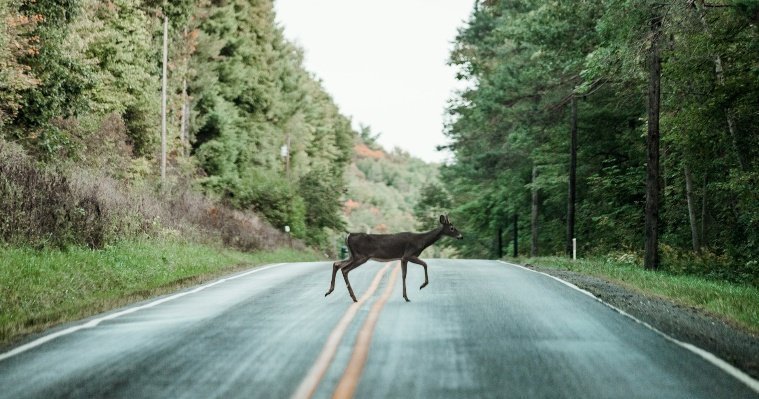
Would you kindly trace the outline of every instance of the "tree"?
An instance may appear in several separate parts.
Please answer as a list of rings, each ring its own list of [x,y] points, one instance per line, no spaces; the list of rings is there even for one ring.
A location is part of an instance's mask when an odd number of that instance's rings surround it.
[[[339,196],[345,186],[342,175],[353,147],[353,133],[349,120],[342,115],[322,86],[302,67],[302,51],[285,40],[280,29],[275,26],[272,1],[249,1],[235,0],[220,5],[208,3],[199,9],[197,50],[190,63],[196,77],[189,83],[189,93],[193,98],[193,152],[207,176],[200,182],[208,192],[230,197],[237,206],[257,208],[278,228],[288,224],[296,236],[306,237],[317,245],[326,242],[325,229],[340,229],[342,225],[335,213],[339,206]],[[289,144],[287,160],[280,159],[280,147]],[[275,188],[268,185],[276,181],[286,188]]]
[[[479,3],[467,25],[461,29],[450,59],[469,86],[451,101],[448,134],[455,160],[441,170],[457,212],[462,214],[466,229],[495,232],[509,215],[524,213],[538,189],[540,212],[534,212],[532,226],[541,225],[540,236],[532,233],[535,244],[551,254],[566,250],[573,231],[580,237],[583,253],[602,254],[612,251],[631,251],[645,253],[645,267],[678,270],[679,251],[691,251],[698,238],[696,203],[700,203],[701,247],[725,257],[725,264],[703,274],[747,275],[748,253],[756,254],[757,202],[747,200],[755,195],[756,161],[759,121],[754,110],[759,93],[754,65],[759,42],[755,8],[741,1],[707,9],[699,2],[675,2],[601,0],[582,2],[494,1]],[[462,253],[487,256],[491,239],[485,235],[463,244]],[[573,98],[577,117],[576,188],[572,188],[572,149]],[[669,258],[658,259],[659,242],[667,245]],[[536,179],[531,173],[536,165],[541,169]],[[716,222],[723,228],[709,229]]]
[[[346,225],[342,217],[342,204],[337,191],[345,184],[334,176],[341,176],[334,171],[314,169],[301,177],[298,184],[299,193],[303,198],[306,209],[305,214],[305,222],[307,227],[306,242],[312,245],[323,247],[327,246],[329,242],[329,235],[325,229],[341,232],[345,229]]]
[[[92,70],[73,53],[66,51],[64,44],[72,21],[81,10],[81,2],[77,0],[57,1],[51,0],[18,3],[18,12],[22,19],[35,21],[28,33],[29,41],[34,47],[23,52],[17,58],[17,62],[23,65],[29,76],[34,76],[36,80],[34,85],[27,85],[25,89],[19,92],[23,106],[17,109],[13,118],[8,125],[13,135],[44,156],[50,156],[67,147],[71,141],[68,135],[55,125],[56,120],[78,116],[87,110],[86,94],[92,87]]]
[[[88,89],[86,99],[88,112],[97,119],[112,113],[119,115],[124,121],[135,155],[140,156],[152,155],[157,148],[158,138],[156,131],[159,122],[158,109],[160,71],[157,59],[159,51],[154,45],[152,38],[153,31],[159,29],[158,19],[149,17],[141,8],[141,0],[117,0],[106,2],[91,0],[82,0],[82,10],[70,23],[70,32],[64,43],[67,50],[85,63],[92,72],[92,86]]]
[[[20,14],[17,10],[18,5],[16,1],[6,0],[0,0],[0,39],[0,134],[5,131],[3,126],[13,120],[22,108],[22,93],[35,87],[39,84],[39,80],[35,78],[30,67],[21,63],[19,59],[25,56],[34,54],[38,49],[29,34],[41,20],[40,14],[31,16]]]
[[[660,188],[659,155],[660,137],[659,124],[660,102],[661,63],[659,51],[659,42],[661,34],[661,17],[657,11],[653,12],[651,19],[651,38],[649,66],[648,117],[647,152],[646,206],[645,243],[644,268],[649,269],[657,269],[659,265],[658,245],[659,223],[659,204]]]
[[[414,207],[414,215],[418,230],[423,231],[429,230],[437,227],[439,215],[447,215],[452,207],[450,196],[445,190],[443,186],[435,182],[430,182],[421,187],[420,196]]]

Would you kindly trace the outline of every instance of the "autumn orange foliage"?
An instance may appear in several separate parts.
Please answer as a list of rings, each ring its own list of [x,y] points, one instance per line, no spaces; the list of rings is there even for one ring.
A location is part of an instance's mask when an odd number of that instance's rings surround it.
[[[386,153],[381,150],[373,150],[364,144],[360,143],[355,145],[355,153],[360,157],[379,159],[383,159],[386,157]]]
[[[352,211],[360,207],[361,205],[360,203],[351,199],[348,199],[344,204],[343,206],[344,214],[349,215],[350,215]]]

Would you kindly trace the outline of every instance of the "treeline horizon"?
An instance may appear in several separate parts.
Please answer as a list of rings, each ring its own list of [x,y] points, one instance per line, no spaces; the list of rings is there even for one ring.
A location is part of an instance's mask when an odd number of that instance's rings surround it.
[[[467,24],[459,31],[450,60],[468,86],[450,100],[447,132],[455,161],[442,167],[441,178],[455,208],[452,218],[469,239],[456,247],[463,256],[498,257],[498,242],[504,242],[503,253],[511,253],[515,226],[519,242],[519,255],[567,254],[575,237],[580,256],[633,255],[648,268],[711,275],[756,283],[759,272],[759,165],[756,158],[759,151],[759,2],[738,0],[710,1],[589,0],[576,2],[478,0]]]

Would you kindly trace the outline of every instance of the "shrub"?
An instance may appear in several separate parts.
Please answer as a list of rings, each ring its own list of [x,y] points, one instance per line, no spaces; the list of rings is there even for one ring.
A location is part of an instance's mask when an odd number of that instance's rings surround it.
[[[104,236],[105,229],[104,221],[97,198],[90,195],[76,195],[72,189],[69,179],[58,171],[36,167],[20,148],[0,140],[0,201],[3,205],[0,209],[0,236],[3,241],[11,243],[24,243],[40,246],[51,245],[61,247],[72,244],[99,248],[105,243]]]
[[[243,250],[271,249],[290,244],[288,236],[272,226],[252,211],[235,210],[194,191],[189,181],[169,181],[162,185],[151,184],[149,180],[141,184],[130,184],[129,180],[118,180],[90,169],[74,169],[67,172],[35,164],[18,145],[0,140],[0,200],[3,205],[0,209],[0,241],[17,245],[30,245],[36,247],[80,245],[97,248],[125,239],[140,237],[152,238],[170,235],[201,243],[231,246]],[[297,240],[293,246],[302,249],[306,247]]]

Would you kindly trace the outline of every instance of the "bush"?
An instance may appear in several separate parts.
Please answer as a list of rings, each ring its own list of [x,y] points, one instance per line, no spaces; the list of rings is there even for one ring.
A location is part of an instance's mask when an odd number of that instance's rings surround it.
[[[707,248],[703,248],[701,252],[697,254],[690,251],[685,251],[666,245],[661,245],[661,269],[673,274],[686,275],[693,275],[739,283],[747,283],[759,287],[759,264],[755,261],[750,261],[743,263],[731,258],[727,255],[720,255],[710,252]]]
[[[0,209],[0,241],[16,245],[30,245],[38,248],[51,246],[61,248],[71,245],[80,245],[97,248],[129,238],[152,238],[170,235],[195,242],[228,246],[247,251],[262,249],[272,249],[290,244],[288,236],[251,211],[235,210],[194,191],[188,180],[169,182],[159,185],[146,181],[142,184],[131,184],[92,170],[76,169],[66,172],[37,165],[17,145],[0,140],[0,200],[3,205]],[[306,248],[301,242],[294,242],[294,246],[300,249]]]
[[[59,172],[36,167],[20,148],[8,143],[0,141],[0,201],[3,205],[0,209],[0,236],[4,242],[40,246],[50,246],[64,247],[71,244],[78,245],[85,245],[95,248],[103,247],[105,240],[105,222],[97,198],[90,195],[76,195],[68,178]]]

